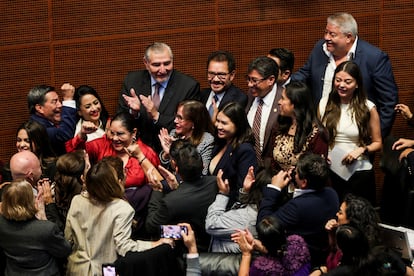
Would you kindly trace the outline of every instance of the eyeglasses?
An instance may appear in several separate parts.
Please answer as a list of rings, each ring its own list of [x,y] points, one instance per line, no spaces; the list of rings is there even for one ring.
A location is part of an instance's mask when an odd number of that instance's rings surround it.
[[[246,80],[248,84],[251,83],[254,85],[258,85],[261,82],[265,80],[266,80],[266,78],[260,79],[250,78],[252,77],[246,76]]]
[[[225,80],[225,78],[231,73],[220,72],[216,72],[208,71],[208,79],[214,79],[216,75],[219,79],[220,80]]]

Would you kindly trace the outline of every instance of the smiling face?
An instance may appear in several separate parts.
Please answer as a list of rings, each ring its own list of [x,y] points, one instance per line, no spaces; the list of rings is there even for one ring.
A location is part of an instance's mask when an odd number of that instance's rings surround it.
[[[182,136],[188,137],[191,136],[193,128],[194,128],[194,124],[192,121],[188,120],[184,114],[184,110],[183,106],[179,106],[174,120],[176,132],[177,135]]]
[[[55,124],[58,124],[61,120],[61,111],[62,105],[59,99],[59,98],[58,94],[54,91],[49,91],[45,96],[45,101],[43,105],[37,104],[35,107],[36,111],[42,116],[44,117],[51,122]]]
[[[326,43],[327,49],[333,55],[340,58],[344,57],[348,52],[352,46],[353,44],[352,34],[344,34],[341,30],[339,26],[332,24],[328,23],[325,30],[324,38]]]
[[[144,58],[144,63],[148,71],[156,81],[161,83],[162,82],[166,81],[169,77],[173,69],[173,61],[168,50],[164,49],[163,51],[151,51],[149,54],[149,59]]]
[[[246,79],[248,84],[249,92],[253,97],[258,97],[262,98],[264,97],[271,91],[276,80],[276,77],[272,75],[265,79],[263,77],[257,70],[252,70],[248,75]]]
[[[292,104],[290,100],[287,96],[286,93],[286,89],[283,89],[281,97],[278,102],[280,113],[283,116],[293,117],[294,115],[294,104]]]
[[[340,208],[336,214],[337,216],[338,224],[341,225],[348,224],[350,222],[347,217],[346,212],[346,210],[347,206],[345,202],[343,202],[340,207]]]
[[[112,145],[115,151],[120,152],[124,152],[124,148],[129,146],[133,141],[133,137],[135,137],[136,133],[136,129],[132,132],[133,133],[129,132],[127,128],[123,126],[121,121],[117,120],[116,121],[112,121],[109,129],[109,133],[108,138],[112,141]]]
[[[33,148],[34,148],[34,143],[31,142],[26,130],[24,129],[20,129],[17,134],[16,141],[16,147],[18,152],[24,151],[26,150],[31,151],[31,144]],[[34,150],[36,149],[32,149]]]
[[[231,121],[229,117],[226,116],[223,112],[219,112],[216,119],[215,125],[217,130],[217,134],[218,138],[223,139],[229,141],[234,137],[237,130],[237,128],[235,124]]]
[[[227,61],[219,61],[211,60],[208,66],[208,70],[207,75],[211,90],[215,93],[218,94],[222,92],[228,88],[230,86],[235,75],[235,72],[229,72],[228,65]]]
[[[101,104],[97,98],[93,95],[91,94],[87,94],[83,96],[82,96],[80,100],[79,110],[78,113],[84,120],[94,122],[97,126],[99,123],[99,121],[101,113],[101,108],[102,110]]]
[[[341,103],[349,103],[352,98],[354,94],[355,89],[359,87],[358,86],[356,79],[354,78],[348,73],[344,71],[341,71],[335,74],[334,85],[335,89],[340,97]]]

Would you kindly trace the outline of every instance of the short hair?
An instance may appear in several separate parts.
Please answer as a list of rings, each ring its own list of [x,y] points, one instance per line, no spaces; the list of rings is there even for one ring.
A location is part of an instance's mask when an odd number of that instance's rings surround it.
[[[276,79],[278,77],[279,73],[279,67],[276,62],[272,59],[266,56],[262,56],[253,60],[248,66],[248,71],[246,72],[250,73],[254,70],[255,70],[265,79],[266,79],[273,75]]]
[[[72,201],[73,197],[81,192],[83,184],[82,177],[84,173],[86,164],[85,163],[85,153],[82,149],[74,152],[67,153],[59,157],[56,163],[56,173],[54,178],[56,185],[56,205],[62,209],[68,210]]]
[[[35,217],[37,211],[35,206],[34,199],[33,190],[31,184],[24,180],[17,180],[8,184],[3,187],[2,198],[1,210],[2,214],[5,218],[9,220],[20,221],[25,221],[31,219]]]
[[[81,100],[83,96],[88,95],[92,95],[97,98],[100,103],[101,107],[100,116],[99,120],[100,119],[103,125],[104,128],[109,117],[109,114],[104,105],[99,95],[93,87],[86,85],[82,85],[78,87],[77,87],[75,91],[74,97],[73,99],[75,100],[77,109],[79,110],[81,105]]]
[[[86,187],[89,194],[92,199],[96,200],[101,203],[110,203],[113,199],[118,198],[123,199],[124,195],[123,191],[119,183],[119,180],[116,171],[108,162],[104,162],[100,161],[91,168],[88,172],[86,176]]]
[[[29,92],[27,96],[28,107],[30,114],[35,114],[36,111],[35,106],[38,104],[42,106],[43,106],[46,100],[46,94],[50,92],[55,91],[55,88],[51,86],[45,85],[40,85],[32,88]]]
[[[348,13],[343,12],[339,12],[329,16],[327,19],[327,23],[330,24],[334,25],[339,27],[341,32],[344,34],[348,34],[349,32],[355,38],[358,34],[358,26],[356,21],[352,15]]]
[[[294,62],[295,58],[293,52],[285,48],[274,48],[269,51],[269,55],[275,57],[279,58],[280,61],[279,68],[282,71],[289,70],[293,73]]]
[[[126,180],[125,179],[125,175],[124,171],[123,162],[121,158],[117,156],[107,156],[101,159],[102,162],[106,162],[114,168],[117,174],[117,178],[122,181]]]
[[[194,145],[198,146],[201,142],[205,132],[214,133],[214,127],[207,109],[206,106],[199,101],[193,100],[186,100],[178,104],[177,111],[179,107],[183,107],[183,114],[185,119],[191,121],[193,124],[193,128],[191,137],[189,139]]]
[[[297,162],[296,171],[300,179],[307,179],[307,189],[312,189],[319,190],[325,187],[329,176],[329,170],[328,165],[325,159],[320,155],[306,152],[300,155]]]
[[[159,53],[163,52],[166,50],[167,50],[169,54],[171,59],[173,59],[173,53],[170,47],[170,46],[165,43],[159,42],[154,42],[145,49],[144,57],[146,61],[150,61],[150,56],[152,52]]]
[[[234,56],[229,52],[221,50],[213,52],[208,56],[207,64],[207,68],[208,67],[211,61],[222,62],[227,62],[228,66],[229,73],[233,72],[236,68],[236,64]]]
[[[175,161],[177,168],[179,174],[184,181],[194,181],[200,178],[202,174],[203,168],[203,164],[201,156],[196,147],[186,140],[179,139],[175,141],[171,144],[170,153],[171,159]]]
[[[262,219],[257,225],[258,238],[262,243],[265,247],[268,252],[268,254],[274,257],[278,257],[278,256],[282,255],[283,249],[286,243],[286,237],[285,230],[279,222],[276,217],[271,216],[267,216]]]

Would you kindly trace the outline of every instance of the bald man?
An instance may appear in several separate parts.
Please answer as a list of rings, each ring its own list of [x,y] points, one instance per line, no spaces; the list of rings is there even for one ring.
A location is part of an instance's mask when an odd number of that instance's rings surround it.
[[[37,183],[41,176],[42,172],[40,162],[38,158],[35,154],[30,151],[22,151],[13,155],[10,161],[10,168],[13,180],[20,179],[25,179],[35,188],[37,187]]]

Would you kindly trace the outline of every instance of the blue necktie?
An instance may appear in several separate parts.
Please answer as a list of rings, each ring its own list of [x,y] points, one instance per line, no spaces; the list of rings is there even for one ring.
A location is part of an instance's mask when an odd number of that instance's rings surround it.
[[[210,117],[212,117],[214,112],[213,104],[213,100],[210,106],[208,112],[209,110]],[[213,97],[216,104],[216,106],[218,101],[218,97],[217,95],[213,95],[215,96]]]

